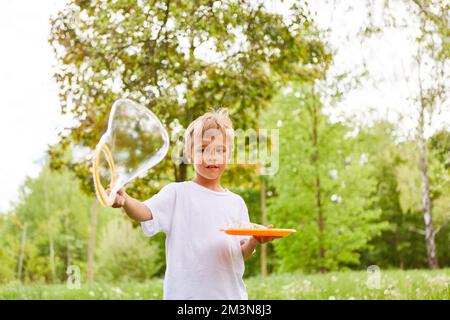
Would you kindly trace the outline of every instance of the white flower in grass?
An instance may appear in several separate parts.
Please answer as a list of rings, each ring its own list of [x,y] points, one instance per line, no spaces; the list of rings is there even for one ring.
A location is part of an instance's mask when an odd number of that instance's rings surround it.
[[[282,289],[286,291],[288,290],[292,290],[294,288],[295,290],[295,283],[290,283],[285,285],[284,286],[283,284]]]
[[[429,277],[427,280],[428,283],[433,286],[448,286],[449,282],[450,282],[450,278],[447,278],[446,275],[442,274],[440,274],[433,277]]]
[[[390,296],[391,298],[395,298],[399,296],[399,292],[397,290],[391,289],[388,289],[384,290],[385,297],[386,296]]]
[[[337,299],[333,296],[331,296],[327,299],[330,300],[335,300]]]
[[[307,280],[303,280],[303,286],[301,287],[300,288],[301,291],[308,292],[312,290],[311,281]]]
[[[112,287],[112,291],[116,293],[117,295],[121,295],[122,294],[122,290],[118,287],[114,287],[113,289]]]
[[[384,295],[388,296],[392,296],[394,298],[398,296],[399,296],[399,292],[396,290],[388,288],[384,290]]]
[[[331,278],[332,281],[335,282],[337,281],[337,278],[334,274]]]
[[[347,299],[349,300],[354,300],[356,299],[352,296]]]
[[[88,294],[92,297],[96,296],[95,295],[95,292],[91,291],[90,290]]]

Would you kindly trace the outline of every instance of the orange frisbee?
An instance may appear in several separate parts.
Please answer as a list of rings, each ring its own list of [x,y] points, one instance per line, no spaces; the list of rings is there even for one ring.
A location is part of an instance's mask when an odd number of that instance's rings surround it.
[[[243,235],[256,236],[277,237],[284,237],[297,231],[294,229],[289,229],[269,228],[229,228],[225,229],[219,229],[230,235]]]

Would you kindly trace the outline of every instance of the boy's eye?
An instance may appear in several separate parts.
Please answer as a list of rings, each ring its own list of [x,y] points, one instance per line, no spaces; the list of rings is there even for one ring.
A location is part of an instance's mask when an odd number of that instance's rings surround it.
[[[216,153],[223,153],[225,152],[225,148],[223,147],[218,147],[214,149]],[[207,147],[201,147],[203,148],[199,148],[194,151],[199,154],[200,153],[204,153],[207,149]]]

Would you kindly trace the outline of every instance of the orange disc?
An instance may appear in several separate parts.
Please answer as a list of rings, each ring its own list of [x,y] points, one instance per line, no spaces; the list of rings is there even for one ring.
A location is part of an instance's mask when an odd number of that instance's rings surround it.
[[[297,231],[294,229],[289,229],[267,228],[243,228],[239,229],[235,228],[230,228],[228,229],[222,229],[220,230],[230,235],[243,235],[256,236],[279,237],[283,237],[293,233]]]

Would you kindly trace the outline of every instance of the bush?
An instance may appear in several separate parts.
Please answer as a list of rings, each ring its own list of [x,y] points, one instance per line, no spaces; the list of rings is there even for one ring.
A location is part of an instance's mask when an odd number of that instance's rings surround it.
[[[0,284],[9,282],[13,280],[15,276],[16,266],[16,261],[11,253],[6,250],[8,249],[2,248],[0,247]]]
[[[97,257],[96,272],[97,277],[101,280],[113,281],[132,280],[144,280],[152,277],[158,271],[161,266],[161,251],[157,245],[150,239],[144,236],[140,229],[132,227],[130,222],[122,218],[111,220],[107,225],[99,244]]]

